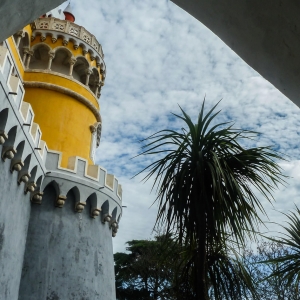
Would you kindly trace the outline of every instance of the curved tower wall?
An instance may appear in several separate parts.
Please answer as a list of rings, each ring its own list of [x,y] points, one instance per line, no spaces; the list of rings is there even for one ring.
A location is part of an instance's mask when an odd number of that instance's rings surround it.
[[[43,185],[44,193],[41,205],[33,206],[29,226],[21,283],[19,293],[19,299],[62,299],[115,299],[114,267],[111,234],[117,229],[117,222],[121,214],[120,187],[116,179],[107,175],[104,169],[98,168],[97,180],[89,177],[86,172],[86,161],[79,159],[75,159],[74,171],[54,167],[59,162],[59,153],[48,153],[46,168],[53,170],[45,179]]]
[[[0,47],[0,190],[2,194],[0,201],[0,298],[5,300],[24,299],[38,300],[45,299],[115,299],[112,236],[116,235],[122,212],[122,189],[115,177],[102,168],[93,164],[93,154],[100,141],[102,122],[99,112],[99,99],[105,76],[105,67],[101,45],[82,27],[67,21],[50,18],[44,18],[36,21],[18,32]]]
[[[18,299],[18,289],[20,282],[22,268],[26,242],[28,225],[31,212],[31,201],[37,196],[37,192],[41,187],[44,176],[47,171],[45,165],[47,150],[45,142],[37,134],[40,130],[38,126],[35,122],[34,113],[30,104],[23,101],[24,90],[22,82],[22,73],[19,68],[7,41],[7,44],[0,46],[0,194],[0,299],[9,300]]]

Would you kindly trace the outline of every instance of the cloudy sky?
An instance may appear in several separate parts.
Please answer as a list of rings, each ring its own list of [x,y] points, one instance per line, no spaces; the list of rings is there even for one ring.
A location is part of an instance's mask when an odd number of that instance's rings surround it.
[[[203,25],[168,0],[88,0],[84,1],[72,0],[76,22],[83,26],[95,35],[103,47],[107,69],[107,75],[101,98],[101,112],[103,120],[103,133],[100,147],[97,153],[97,163],[103,166],[118,177],[123,186],[123,205],[128,206],[124,210],[117,237],[113,239],[114,251],[125,251],[125,242],[134,239],[146,239],[150,238],[157,211],[156,205],[150,207],[155,199],[155,193],[151,193],[151,182],[141,183],[141,177],[131,178],[151,161],[141,158],[131,159],[140,152],[140,140],[159,130],[169,128],[180,128],[181,124],[171,116],[171,112],[179,113],[178,103],[192,118],[196,118],[205,95],[207,100],[207,110],[222,98],[220,105],[221,111],[218,121],[234,121],[237,127],[256,130],[262,133],[252,145],[273,145],[278,150],[288,155],[289,162],[282,164],[286,175],[290,176],[287,186],[282,188],[274,194],[276,201],[273,207],[264,202],[271,221],[284,222],[284,218],[276,211],[287,211],[293,209],[294,203],[299,203],[298,198],[300,191],[300,156],[299,145],[300,111],[295,105],[243,61],[216,36]],[[274,230],[274,226],[270,226],[270,230]]]

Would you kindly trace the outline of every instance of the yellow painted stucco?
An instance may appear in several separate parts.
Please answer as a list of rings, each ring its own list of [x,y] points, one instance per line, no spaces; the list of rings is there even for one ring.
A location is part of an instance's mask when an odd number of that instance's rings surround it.
[[[30,72],[30,70],[26,71],[24,75],[24,81],[34,81],[53,84],[66,88],[78,93],[84,97],[88,100],[95,106],[99,109],[101,109],[100,108],[99,104],[92,91],[85,87],[77,81],[70,79],[67,78],[61,75],[58,74],[60,73],[52,74],[44,69],[43,72]]]
[[[72,156],[79,156],[88,160],[90,164],[94,164],[90,158],[91,141],[92,135],[89,126],[97,122],[96,118],[89,108],[88,108],[83,104],[69,96],[52,90],[43,90],[39,88],[26,88],[25,97],[24,101],[28,102],[31,104],[35,114],[34,122],[39,124],[42,132],[42,138],[47,144],[50,150],[55,150],[63,153],[61,165],[63,167],[67,167],[68,163],[68,158]]]
[[[16,45],[14,41],[14,39],[12,36],[8,38],[7,41],[8,42],[11,53],[12,56],[21,77],[23,80],[24,74],[24,66],[21,60],[18,49],[17,50]]]

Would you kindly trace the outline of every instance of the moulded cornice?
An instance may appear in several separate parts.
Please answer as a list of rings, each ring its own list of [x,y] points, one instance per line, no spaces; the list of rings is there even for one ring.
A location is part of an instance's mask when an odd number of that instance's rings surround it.
[[[78,93],[66,88],[53,84],[43,82],[31,81],[24,81],[24,87],[27,88],[41,88],[50,90],[58,92],[69,96],[75,99],[83,104],[91,110],[96,118],[97,122],[101,122],[101,117],[99,112],[96,106],[94,105],[87,99]]]

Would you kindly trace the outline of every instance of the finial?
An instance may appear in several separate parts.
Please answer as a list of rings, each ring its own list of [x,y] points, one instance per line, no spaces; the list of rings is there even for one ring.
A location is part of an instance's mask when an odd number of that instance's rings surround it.
[[[70,1],[69,3],[63,12],[65,16],[65,20],[69,20],[69,21],[73,22],[75,21],[75,17],[72,10]]]

